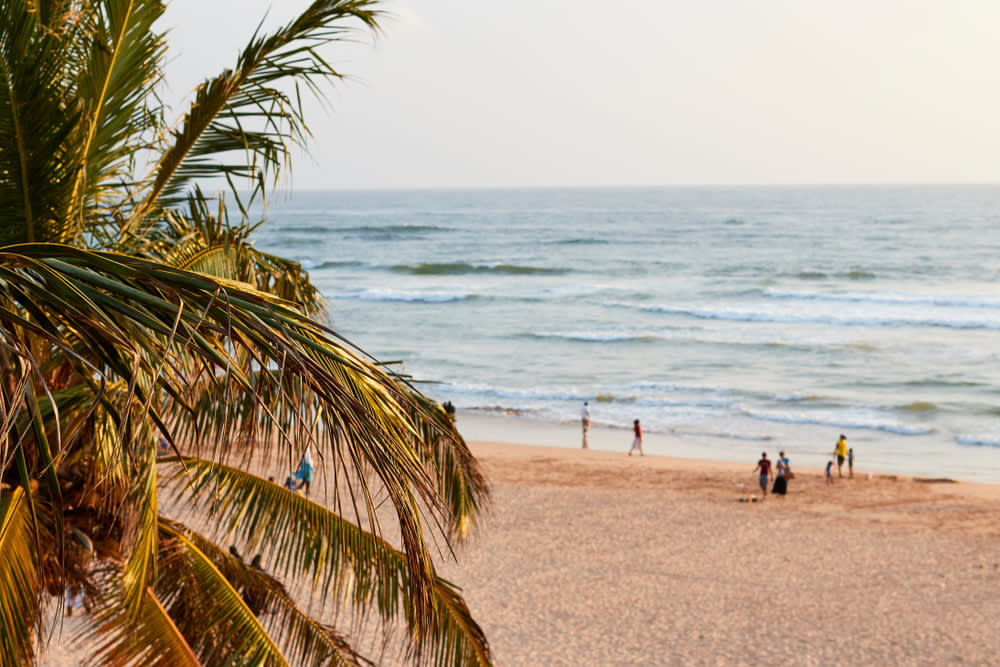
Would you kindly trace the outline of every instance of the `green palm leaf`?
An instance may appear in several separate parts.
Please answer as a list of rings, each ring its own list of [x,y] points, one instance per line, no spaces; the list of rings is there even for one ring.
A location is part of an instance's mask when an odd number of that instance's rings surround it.
[[[421,437],[416,441],[426,465],[434,472],[439,493],[447,502],[451,512],[450,533],[456,538],[462,540],[466,538],[475,524],[488,495],[488,484],[471,452],[451,419],[439,404],[414,391],[408,394],[417,411],[413,420],[421,426]]]
[[[17,665],[27,663],[33,654],[33,627],[38,614],[39,577],[29,501],[23,489],[19,487],[13,489],[0,491],[0,665]]]
[[[317,598],[341,601],[357,616],[407,624],[412,658],[440,663],[489,663],[488,646],[456,589],[436,575],[429,546],[465,538],[489,493],[482,473],[452,422],[402,376],[375,361],[318,321],[324,302],[300,264],[256,250],[250,234],[259,225],[248,209],[288,164],[290,150],[309,136],[298,91],[314,92],[342,76],[318,52],[323,46],[349,38],[356,27],[377,30],[375,0],[317,0],[285,27],[251,37],[232,69],[202,83],[177,128],[167,126],[157,94],[164,67],[163,0],[5,0],[0,3],[0,457],[0,664],[30,662],[37,635],[54,622],[37,612],[44,593],[82,592],[106,642],[95,660],[107,664],[284,664],[278,644],[298,663],[363,663],[337,632],[304,614],[275,579],[240,564],[199,535],[161,518],[157,442],[216,463],[210,475],[193,461],[192,486],[199,501],[225,486],[235,495],[203,504],[214,530],[246,536],[249,525],[302,529],[294,539],[275,532],[260,545],[285,572],[305,567]],[[297,460],[308,445],[320,461],[320,481],[333,505],[328,510],[227,466],[232,461]],[[230,221],[223,197],[207,198],[195,182],[202,177],[226,177],[240,214]],[[236,593],[266,600],[270,610],[262,624]],[[396,547],[381,538],[390,521]],[[136,177],[138,163],[150,165],[147,178]]]
[[[320,623],[304,612],[294,603],[281,583],[261,570],[248,566],[240,559],[220,548],[210,540],[187,528],[161,518],[162,523],[182,532],[204,553],[208,556],[259,617],[261,622],[294,665],[331,665],[356,666],[371,663],[360,656],[334,628]]]
[[[278,87],[279,82],[291,82],[319,93],[319,82],[341,76],[321,58],[316,49],[323,44],[343,38],[350,31],[342,22],[353,18],[374,30],[376,17],[371,0],[315,0],[303,13],[285,27],[268,36],[254,36],[241,54],[235,67],[197,87],[193,103],[174,139],[157,164],[145,197],[132,214],[128,229],[132,229],[156,206],[169,206],[174,195],[192,179],[221,176],[247,178],[254,186],[254,192],[262,193],[268,173],[275,173],[288,162],[290,143],[302,143],[306,135],[300,104]],[[226,154],[240,155],[237,161],[221,161]]]
[[[252,395],[260,391],[249,379],[271,363],[278,363],[300,379],[315,398],[322,421],[321,450],[355,471],[371,471],[393,504],[411,572],[412,599],[418,619],[429,613],[429,588],[433,569],[424,544],[418,496],[433,509],[440,501],[413,445],[414,430],[409,417],[411,406],[401,401],[396,381],[332,337],[327,330],[269,296],[238,285],[131,257],[81,251],[69,247],[22,245],[15,252],[0,253],[0,281],[8,274],[18,283],[11,297],[29,300],[49,313],[47,326],[29,321],[0,304],[0,314],[15,319],[34,334],[56,343],[67,329],[77,333],[87,349],[74,351],[83,358],[97,360],[109,372],[136,385],[140,402],[155,383],[180,398],[190,383],[179,371],[158,374],[161,367],[196,359],[221,382]],[[358,495],[371,524],[376,524],[372,488],[363,476],[357,481]],[[164,432],[168,431],[155,406],[148,412]],[[259,405],[263,416],[268,406]]]
[[[160,560],[163,573],[157,586],[158,596],[166,610],[201,660],[206,664],[258,665],[267,666],[288,664],[271,637],[232,585],[207,555],[194,544],[183,532],[165,523],[160,523],[165,542]]]
[[[492,664],[487,641],[454,586],[439,577],[434,578],[431,595],[433,612],[430,622],[422,625],[411,613],[408,559],[386,541],[303,496],[241,470],[198,458],[161,459],[161,463],[170,467],[168,490],[186,507],[201,507],[223,532],[219,538],[235,537],[245,542],[251,551],[260,551],[282,577],[306,575],[321,597],[352,606],[361,615],[375,610],[385,622],[403,616],[409,625],[415,653],[437,655],[436,664]]]
[[[201,663],[150,587],[142,592],[137,616],[133,619],[126,614],[121,600],[114,598],[105,601],[104,605],[93,612],[95,627],[88,633],[96,637],[104,637],[103,643],[99,645],[87,664],[117,665],[147,665],[151,667],[203,667]]]
[[[162,0],[99,0],[89,5],[90,11],[85,14],[91,47],[82,51],[83,62],[76,79],[76,90],[83,107],[81,123],[82,136],[80,149],[85,166],[76,173],[74,193],[81,229],[86,225],[92,231],[107,232],[101,228],[112,222],[106,214],[128,195],[128,184],[133,180],[132,172],[138,152],[148,148],[154,137],[158,112],[154,90],[161,80],[160,68],[165,50],[163,34],[152,29],[165,10]]]
[[[81,107],[65,75],[73,56],[73,45],[86,33],[81,21],[71,19],[54,26],[45,24],[44,15],[34,3],[26,0],[6,0],[0,4],[0,147],[0,221],[0,246],[18,242],[45,241],[66,241],[73,237],[78,216],[73,214],[72,190],[80,165],[80,147],[75,138],[80,129]]]

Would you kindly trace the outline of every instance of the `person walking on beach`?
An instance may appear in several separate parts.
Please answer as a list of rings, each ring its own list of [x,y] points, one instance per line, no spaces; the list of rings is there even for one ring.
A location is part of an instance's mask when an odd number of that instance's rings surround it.
[[[826,475],[826,484],[831,485],[834,483],[832,472],[833,464],[833,459],[831,459],[827,462],[825,477]]]
[[[776,473],[776,478],[772,490],[773,494],[784,496],[787,492],[788,473],[790,472],[789,461],[784,452],[782,451],[775,463]]]
[[[767,457],[766,452],[762,452],[762,457],[758,462],[754,470],[756,473],[759,469],[759,484],[762,490],[764,498],[765,496],[766,498],[771,468],[771,462]]]
[[[849,448],[848,451],[847,458],[849,469],[849,478],[853,479],[854,457],[853,448]]]
[[[581,411],[582,433],[582,449],[589,449],[588,438],[588,433],[590,426],[590,413],[588,404],[585,400]]]
[[[643,448],[643,438],[642,431],[639,419],[635,419],[633,428],[634,434],[634,438],[630,449],[627,455],[631,456],[633,450],[638,449],[640,456],[644,455]]]
[[[841,434],[840,438],[836,444],[834,454],[836,456],[838,468],[838,476],[842,478],[842,467],[848,452],[848,448],[845,434]]]

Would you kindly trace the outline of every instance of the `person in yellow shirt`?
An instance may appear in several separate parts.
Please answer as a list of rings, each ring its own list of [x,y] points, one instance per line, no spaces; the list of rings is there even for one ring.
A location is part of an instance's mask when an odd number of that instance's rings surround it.
[[[836,444],[835,451],[834,453],[837,459],[838,469],[838,476],[843,478],[842,471],[842,467],[848,452],[846,436],[841,433],[840,438]]]

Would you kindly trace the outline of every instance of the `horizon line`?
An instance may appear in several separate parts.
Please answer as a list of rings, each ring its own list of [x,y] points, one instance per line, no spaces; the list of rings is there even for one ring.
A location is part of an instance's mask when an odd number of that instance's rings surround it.
[[[334,191],[391,191],[478,190],[583,190],[705,188],[788,188],[859,187],[951,187],[962,186],[969,187],[1000,186],[1000,180],[995,181],[914,181],[884,182],[835,182],[795,183],[698,183],[652,184],[562,185],[425,185],[331,186],[310,186],[302,187],[280,186],[271,192]]]

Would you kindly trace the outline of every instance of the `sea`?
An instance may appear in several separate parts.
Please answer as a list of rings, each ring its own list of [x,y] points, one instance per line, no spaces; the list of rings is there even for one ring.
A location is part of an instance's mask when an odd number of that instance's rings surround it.
[[[785,449],[794,463],[824,466],[841,432],[854,448],[860,469],[1000,483],[1000,185],[915,185],[909,186],[669,187],[664,188],[304,191],[270,202],[255,240],[259,248],[301,262],[326,299],[333,328],[363,350],[413,378],[422,393],[457,406],[459,417],[484,414],[542,423],[579,425],[581,405],[587,400],[595,426],[621,430],[621,452],[626,451],[634,418],[659,445],[647,453],[755,463],[760,451]]]

